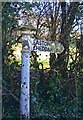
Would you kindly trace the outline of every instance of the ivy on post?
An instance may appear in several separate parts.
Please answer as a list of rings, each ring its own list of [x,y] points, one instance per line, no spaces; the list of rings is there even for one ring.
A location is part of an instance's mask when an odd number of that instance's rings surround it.
[[[28,40],[26,40],[27,35],[24,33],[22,33],[23,46],[22,53],[22,65],[21,80],[21,96],[20,105],[20,109],[21,119],[24,120],[30,120],[30,51],[29,47]]]

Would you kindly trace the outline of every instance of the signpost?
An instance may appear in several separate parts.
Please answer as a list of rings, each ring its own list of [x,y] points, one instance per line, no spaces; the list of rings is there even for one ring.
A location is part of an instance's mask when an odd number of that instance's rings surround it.
[[[24,120],[28,119],[29,120],[30,120],[30,55],[31,51],[47,51],[51,53],[56,53],[60,54],[64,49],[63,45],[62,44],[58,42],[54,42],[46,40],[41,40],[33,39],[26,35],[28,34],[24,33],[23,34],[23,38],[22,36],[23,43],[22,58],[22,66],[21,81],[21,100],[20,105],[21,117],[25,119]]]

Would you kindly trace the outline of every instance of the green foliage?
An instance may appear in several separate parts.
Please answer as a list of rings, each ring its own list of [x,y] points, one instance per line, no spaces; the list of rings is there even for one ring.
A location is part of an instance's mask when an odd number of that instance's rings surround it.
[[[64,79],[58,76],[59,77],[55,77],[57,76],[52,74],[52,76],[48,77],[50,75],[46,74],[46,76],[42,78],[46,80],[44,81],[43,85],[38,77],[37,77],[33,79],[33,78],[31,79],[32,83],[32,86],[35,86],[33,87],[35,88],[32,87],[31,96],[31,112],[32,110],[31,115],[34,116],[49,116],[49,115],[57,118],[59,117],[63,117],[63,119],[65,115],[67,119],[71,119],[74,118],[77,110],[76,102],[75,97],[73,99],[72,96],[70,94],[69,88],[70,90],[73,83],[72,84],[70,80],[69,82],[69,84],[67,79]],[[82,116],[81,106],[80,109],[79,107],[80,111],[78,114],[79,114],[79,118],[83,117]],[[73,91],[71,90],[73,96],[75,95],[75,91]],[[33,80],[36,83],[34,84],[33,85]],[[36,74],[38,74],[37,71]]]
[[[19,117],[20,113],[19,109],[20,103],[19,99],[20,97],[20,85],[21,77],[20,73],[21,69],[20,65],[17,64],[19,63],[14,61],[11,65],[8,65],[8,62],[6,66],[6,63],[4,67],[3,65],[3,109],[4,109],[3,113],[3,117],[4,119],[7,115],[7,118],[12,118],[12,117],[16,118]]]
[[[4,6],[2,10],[2,43],[3,41],[2,50],[2,63],[3,63],[2,65],[3,69],[2,74],[3,72],[3,82],[2,80],[3,88],[3,118],[10,118],[15,117],[13,118],[19,117],[20,112],[19,111],[20,102],[19,104],[20,88],[20,82],[21,78],[19,72],[20,74],[21,68],[21,67],[19,63],[18,63],[14,54],[13,55],[14,49],[13,50],[12,45],[17,44],[16,42],[15,35],[14,36],[13,31],[14,27],[18,27],[17,26],[16,11],[17,13],[16,9],[10,6],[12,4],[8,2],[9,3],[5,2],[7,3],[3,3]]]

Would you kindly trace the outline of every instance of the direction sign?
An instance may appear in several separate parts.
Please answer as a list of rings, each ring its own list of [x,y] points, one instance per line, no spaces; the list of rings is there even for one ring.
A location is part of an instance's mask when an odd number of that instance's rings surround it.
[[[45,51],[46,52],[47,51],[51,53],[56,53],[60,54],[64,49],[63,45],[61,43],[57,41],[53,42],[54,41],[44,40],[39,40],[31,38],[28,36],[28,38],[25,37],[23,44],[24,42],[24,46],[27,45],[31,52],[32,51]]]

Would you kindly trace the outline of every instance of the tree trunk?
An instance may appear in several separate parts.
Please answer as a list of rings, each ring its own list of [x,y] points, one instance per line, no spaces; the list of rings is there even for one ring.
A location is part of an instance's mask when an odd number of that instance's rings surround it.
[[[58,56],[57,64],[58,64],[60,72],[62,77],[67,77],[67,66],[66,59],[67,55],[66,57],[66,51],[68,51],[69,44],[67,40],[68,39],[68,35],[66,34],[69,34],[65,31],[67,30],[66,25],[66,18],[67,20],[66,15],[66,2],[62,2],[61,4],[62,14],[62,19],[61,32],[61,36],[59,41],[61,42],[64,47],[64,51],[59,55]]]
[[[69,41],[70,43],[69,36],[72,29],[73,22],[75,18],[76,11],[78,7],[79,4],[77,3],[70,3],[70,5],[67,11],[66,6],[66,2],[62,2],[61,4],[62,14],[62,18],[61,33],[60,40],[59,40],[62,44],[64,47],[64,51],[59,55],[58,56],[57,60],[55,64],[55,66],[58,66],[58,68],[60,71],[61,76],[63,77],[67,77],[68,76],[67,73],[67,68],[69,56]],[[68,17],[69,15],[69,19]]]

